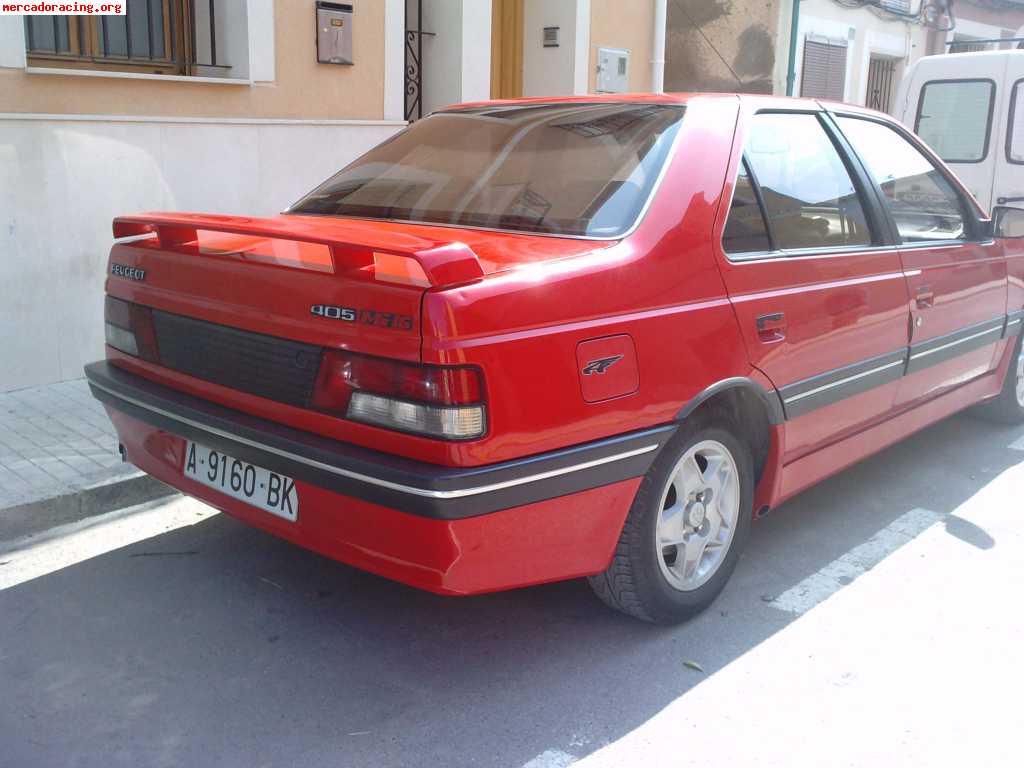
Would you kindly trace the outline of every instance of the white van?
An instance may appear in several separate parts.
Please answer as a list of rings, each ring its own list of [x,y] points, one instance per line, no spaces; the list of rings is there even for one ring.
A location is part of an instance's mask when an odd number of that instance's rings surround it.
[[[1024,50],[1006,50],[924,56],[908,68],[897,92],[894,115],[915,132],[950,166],[986,209],[1005,203],[1024,204]]]

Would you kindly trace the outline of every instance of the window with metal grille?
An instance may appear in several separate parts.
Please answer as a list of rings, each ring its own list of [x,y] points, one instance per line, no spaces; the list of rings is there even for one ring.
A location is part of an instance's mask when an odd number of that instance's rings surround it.
[[[183,75],[198,74],[224,74],[231,68],[217,56],[219,0],[127,0],[125,16],[85,16],[47,15],[25,16],[25,34],[28,63],[33,66],[75,68]]]
[[[954,40],[949,44],[949,53],[962,53],[986,51],[992,49],[992,45],[984,42],[980,42],[973,38],[959,35],[955,35]]]
[[[870,108],[889,113],[892,101],[896,77],[896,60],[887,58],[872,57],[869,64],[866,100],[866,106]]]
[[[910,0],[880,0],[879,4],[882,9],[891,11],[902,14],[909,14],[911,10]]]
[[[803,66],[801,88],[801,95],[807,97],[843,101],[845,92],[847,49],[845,41],[830,40],[808,36],[804,44]]]

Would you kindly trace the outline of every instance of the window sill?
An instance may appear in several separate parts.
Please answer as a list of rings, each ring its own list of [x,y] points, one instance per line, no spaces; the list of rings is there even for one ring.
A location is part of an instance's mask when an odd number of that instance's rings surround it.
[[[89,70],[72,68],[27,66],[24,71],[31,75],[52,75],[108,78],[199,83],[221,85],[251,86],[254,82],[249,79],[214,77],[171,75],[117,71]]]

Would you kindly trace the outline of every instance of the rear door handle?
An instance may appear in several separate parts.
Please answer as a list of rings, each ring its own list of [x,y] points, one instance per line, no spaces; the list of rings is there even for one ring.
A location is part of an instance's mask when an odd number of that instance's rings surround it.
[[[763,315],[757,317],[756,322],[758,336],[761,341],[767,343],[780,341],[784,339],[787,326],[784,312],[777,312]]]
[[[920,286],[916,292],[916,304],[919,309],[925,309],[932,308],[934,304],[935,295],[930,286]]]

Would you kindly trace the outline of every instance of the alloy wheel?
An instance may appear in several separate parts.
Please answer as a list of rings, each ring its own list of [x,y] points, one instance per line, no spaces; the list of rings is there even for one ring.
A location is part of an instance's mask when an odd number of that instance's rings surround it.
[[[736,529],[740,504],[740,482],[736,461],[726,447],[717,441],[705,440],[690,447],[675,466],[663,491],[656,531],[656,541],[662,573],[673,588],[682,591],[689,591],[699,588],[711,578],[724,561]]]

